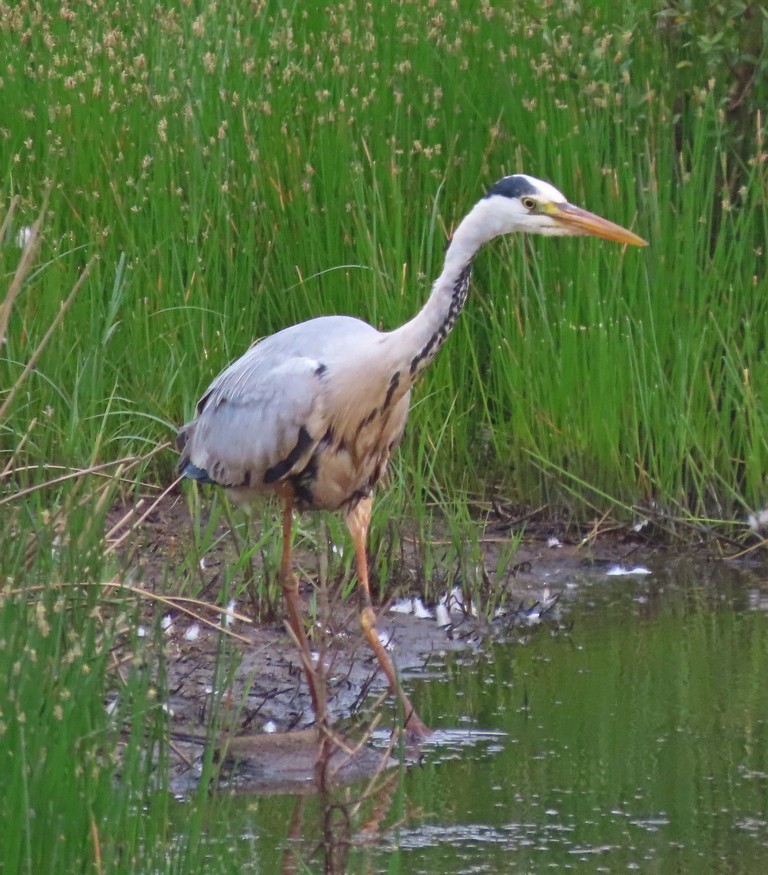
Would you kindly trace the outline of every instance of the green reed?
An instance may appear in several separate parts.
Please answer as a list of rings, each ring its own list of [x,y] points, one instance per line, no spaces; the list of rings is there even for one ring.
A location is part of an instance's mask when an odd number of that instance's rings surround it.
[[[499,243],[478,259],[469,311],[421,387],[406,452],[410,461],[429,455],[430,478],[477,491],[490,481],[513,499],[565,501],[569,473],[626,503],[651,501],[680,510],[728,515],[760,504],[765,456],[759,388],[763,384],[762,245],[765,225],[763,144],[759,118],[752,139],[735,152],[721,105],[726,82],[702,83],[683,101],[697,70],[672,68],[666,45],[645,24],[645,5],[622,13],[597,7],[586,19],[560,9],[543,19],[504,9],[430,11],[409,3],[376,12],[354,4],[318,11],[285,10],[265,2],[246,9],[163,10],[139,4],[119,19],[82,16],[64,3],[59,14],[8,12],[2,33],[11,57],[0,113],[7,165],[4,189],[21,197],[21,210],[7,241],[34,215],[48,180],[53,181],[40,275],[19,303],[0,366],[12,384],[27,344],[42,332],[85,259],[98,255],[87,291],[41,362],[29,397],[13,411],[19,426],[41,412],[27,453],[65,464],[90,457],[98,439],[99,458],[144,451],[171,435],[209,379],[258,337],[310,316],[344,311],[387,329],[401,323],[419,306],[440,266],[445,237],[489,182],[519,168],[554,180],[573,200],[635,227],[651,241],[649,250],[627,252],[595,240]],[[170,452],[154,461],[150,477],[168,477],[174,457]],[[429,435],[449,418],[448,430],[434,449]],[[12,447],[18,432],[6,424],[3,446]],[[483,465],[470,464],[480,443]]]

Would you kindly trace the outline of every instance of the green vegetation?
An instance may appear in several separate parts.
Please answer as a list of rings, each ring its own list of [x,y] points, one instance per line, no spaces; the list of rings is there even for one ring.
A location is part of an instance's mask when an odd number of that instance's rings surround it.
[[[134,630],[146,601],[108,582],[122,580],[109,509],[160,493],[172,480],[176,454],[166,445],[210,379],[257,337],[316,314],[348,312],[386,329],[404,322],[423,301],[440,266],[445,237],[490,182],[519,169],[551,180],[575,202],[633,228],[652,242],[642,253],[594,240],[510,240],[480,255],[466,314],[417,391],[408,436],[393,468],[395,487],[380,499],[372,546],[386,571],[401,532],[388,520],[408,520],[427,532],[434,503],[449,511],[450,541],[467,518],[466,495],[564,507],[582,519],[596,511],[628,517],[636,505],[666,514],[739,521],[765,504],[768,457],[766,258],[768,170],[765,130],[764,9],[759,3],[700,15],[686,5],[481,3],[285,4],[274,2],[186,3],[0,3],[0,578],[0,774],[0,873],[198,871],[201,823],[183,841],[172,835],[164,798],[146,795],[166,751],[160,680],[119,655],[142,650]],[[225,857],[206,861],[206,871],[228,871]],[[272,560],[275,548],[265,535],[259,547]],[[196,544],[214,536],[201,522]],[[179,585],[193,578],[193,555]],[[425,547],[425,568],[437,562]],[[721,63],[731,53],[739,70]],[[104,709],[117,694],[117,713]]]
[[[501,8],[425,10],[417,2],[388,6],[385,13],[355,2],[324,11],[255,4],[168,8],[139,3],[118,13],[98,4],[87,14],[65,4],[49,13],[6,9],[0,129],[6,161],[3,194],[21,198],[2,253],[7,276],[19,254],[12,244],[20,228],[31,224],[50,185],[40,266],[16,303],[1,364],[3,385],[11,386],[86,261],[98,257],[87,283],[3,422],[2,449],[8,454],[38,418],[14,464],[81,465],[144,453],[171,437],[211,377],[259,336],[319,313],[350,312],[385,328],[401,324],[419,306],[440,266],[445,237],[491,181],[519,168],[552,179],[572,200],[635,227],[653,244],[642,253],[591,240],[513,240],[480,256],[468,311],[420,390],[403,462],[420,495],[436,489],[479,492],[490,484],[512,499],[566,501],[581,481],[624,504],[655,502],[661,507],[725,516],[762,505],[765,462],[766,309],[763,304],[766,174],[762,119],[754,113],[736,153],[725,110],[731,78],[711,79],[710,55],[698,60],[689,41],[659,38],[678,21],[646,9],[553,10],[544,19]],[[168,481],[175,461],[171,450],[136,471],[143,480]]]

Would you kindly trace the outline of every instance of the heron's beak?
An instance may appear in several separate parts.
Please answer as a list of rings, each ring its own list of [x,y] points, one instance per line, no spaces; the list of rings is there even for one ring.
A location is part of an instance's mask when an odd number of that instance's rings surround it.
[[[647,246],[648,242],[627,229],[601,217],[569,203],[549,203],[543,206],[543,211],[557,222],[563,225],[574,234],[598,236],[616,242],[639,246]]]

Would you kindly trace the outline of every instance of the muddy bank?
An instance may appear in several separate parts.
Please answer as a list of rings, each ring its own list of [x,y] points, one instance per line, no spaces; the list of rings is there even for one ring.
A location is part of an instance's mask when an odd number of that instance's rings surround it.
[[[379,631],[407,687],[409,677],[440,677],[446,655],[457,650],[475,652],[493,639],[525,639],[542,628],[558,630],[567,619],[567,600],[582,579],[621,574],[632,576],[637,586],[645,575],[651,578],[656,562],[670,563],[670,551],[625,528],[582,532],[555,520],[524,519],[525,533],[511,563],[497,576],[484,569],[497,569],[500,549],[507,548],[520,523],[500,517],[487,528],[482,544],[484,582],[494,594],[493,609],[471,603],[459,580],[447,576],[443,590],[424,602],[404,584],[391,602],[379,606]],[[191,786],[213,710],[230,731],[228,737],[244,739],[305,729],[315,722],[297,651],[280,617],[258,622],[244,587],[236,599],[222,605],[219,593],[225,568],[238,560],[235,547],[222,520],[208,550],[195,567],[194,595],[220,607],[219,613],[186,604],[211,622],[207,625],[180,608],[146,602],[147,627],[162,612],[161,643],[147,640],[148,649],[161,646],[168,691],[167,707],[175,753],[172,778],[178,790]],[[310,575],[301,575],[301,591],[312,647],[327,684],[329,717],[333,726],[346,727],[377,714],[385,725],[396,725],[394,708],[376,703],[375,696],[386,694],[386,683],[360,633],[355,595],[343,601],[336,586],[320,587]],[[171,597],[193,590],[189,578],[192,524],[186,502],[177,495],[153,510],[124,545],[132,581],[149,591]],[[300,782],[305,766],[314,762],[311,745],[300,754],[276,736],[269,760],[274,765],[282,754]],[[263,783],[264,772],[249,753],[245,758]],[[301,568],[312,567],[311,557],[297,556]],[[123,518],[127,508],[114,508],[113,522]],[[252,748],[263,756],[265,748],[257,742]]]

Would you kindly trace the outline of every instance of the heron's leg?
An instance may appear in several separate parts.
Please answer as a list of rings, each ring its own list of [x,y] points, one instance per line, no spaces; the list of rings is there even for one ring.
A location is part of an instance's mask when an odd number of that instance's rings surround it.
[[[371,497],[361,500],[347,515],[346,521],[353,540],[358,578],[362,602],[361,617],[362,630],[388,680],[391,689],[398,697],[402,705],[406,732],[414,736],[427,737],[433,733],[421,720],[398,681],[392,661],[378,636],[375,614],[371,602],[366,551],[367,537],[371,517],[372,505]]]
[[[324,692],[316,682],[317,678],[312,662],[311,652],[301,616],[298,581],[293,573],[291,539],[293,512],[293,502],[290,495],[283,495],[282,535],[283,539],[280,575],[280,580],[288,612],[289,625],[299,646],[300,657],[310,692],[315,718],[320,721],[326,720],[326,713]]]

